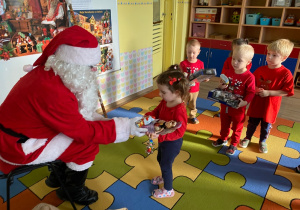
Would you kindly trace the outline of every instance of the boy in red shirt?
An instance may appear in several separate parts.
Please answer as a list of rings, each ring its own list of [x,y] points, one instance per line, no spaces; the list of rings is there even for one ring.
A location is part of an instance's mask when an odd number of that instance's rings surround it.
[[[232,61],[232,65],[228,67],[224,66],[222,72],[229,80],[229,85],[225,84],[221,81],[219,88],[229,91],[238,96],[240,101],[238,107],[234,108],[221,104],[221,110],[220,114],[221,124],[220,138],[216,141],[211,144],[215,147],[225,145],[227,144],[230,131],[230,127],[232,123],[231,143],[226,152],[229,156],[234,154],[237,148],[236,147],[240,140],[240,136],[243,128],[243,124],[245,120],[245,116],[246,108],[247,104],[251,102],[255,94],[255,80],[253,74],[249,71],[248,71],[247,67],[251,62],[254,55],[254,50],[251,45],[243,44],[245,45],[236,46],[233,50]]]
[[[246,137],[239,144],[242,148],[246,148],[250,142],[258,124],[261,123],[261,129],[259,143],[259,151],[262,153],[268,153],[266,141],[270,132],[272,125],[275,121],[280,108],[282,96],[290,96],[294,95],[293,78],[291,71],[283,66],[282,64],[288,57],[293,50],[294,44],[290,41],[286,39],[280,39],[268,45],[266,60],[268,65],[260,67],[254,72],[256,87],[256,94],[248,109],[248,113],[249,119],[247,127]]]
[[[187,59],[183,61],[180,63],[180,67],[184,73],[186,77],[202,69],[204,69],[204,63],[198,59],[197,58],[197,57],[200,53],[200,48],[201,46],[199,41],[195,39],[191,39],[193,40],[189,40],[186,46],[186,49]],[[199,93],[200,87],[200,82],[196,81],[192,83],[191,82],[190,87],[189,94],[186,101],[190,110],[189,118],[188,121],[193,124],[198,124],[199,122],[195,115],[197,114],[196,101]]]

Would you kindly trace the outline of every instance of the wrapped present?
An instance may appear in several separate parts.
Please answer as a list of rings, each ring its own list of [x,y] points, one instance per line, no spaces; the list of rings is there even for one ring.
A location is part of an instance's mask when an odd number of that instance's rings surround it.
[[[234,94],[230,92],[222,90],[217,88],[218,89],[216,89],[209,91],[208,96],[207,98],[218,102],[234,108],[237,108],[240,102],[239,98]]]

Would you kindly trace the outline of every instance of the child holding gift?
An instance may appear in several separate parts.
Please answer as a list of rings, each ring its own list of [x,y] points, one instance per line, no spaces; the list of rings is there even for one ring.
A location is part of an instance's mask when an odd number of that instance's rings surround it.
[[[229,156],[234,154],[237,148],[236,147],[240,140],[240,136],[243,128],[243,124],[245,120],[246,105],[251,102],[255,94],[255,82],[253,74],[247,70],[247,66],[251,61],[254,55],[254,48],[250,45],[245,44],[243,45],[237,46],[233,49],[232,62],[232,68],[228,68],[224,67],[222,72],[229,80],[229,84],[225,84],[221,81],[219,88],[231,92],[240,98],[240,102],[237,108],[234,108],[221,104],[221,115],[220,113],[221,125],[220,138],[211,144],[215,147],[226,145],[228,141],[228,136],[230,132],[230,126],[232,122],[231,128],[233,132],[231,138],[231,143],[229,147],[226,152]]]
[[[156,133],[150,135],[154,138],[158,138],[158,151],[157,160],[160,166],[161,170],[162,176],[158,176],[153,178],[151,182],[152,184],[157,185],[164,183],[164,188],[153,190],[153,195],[155,198],[172,197],[174,196],[174,192],[172,184],[173,180],[172,165],[176,157],[179,153],[183,142],[183,137],[185,130],[186,132],[187,120],[186,108],[185,105],[184,100],[188,93],[189,89],[189,81],[185,77],[183,73],[179,69],[177,65],[170,67],[168,71],[166,71],[159,75],[157,82],[159,93],[162,98],[162,100],[158,106],[152,111],[145,114],[145,116],[152,116],[153,118],[162,120],[169,121],[173,120],[177,122],[181,122],[181,127],[177,129],[173,132],[165,135],[160,135]]]
[[[268,65],[260,67],[254,72],[256,87],[256,94],[249,107],[247,115],[249,115],[249,119],[247,127],[246,137],[240,142],[240,147],[246,148],[250,142],[258,124],[261,123],[261,127],[259,143],[259,151],[262,153],[268,153],[266,141],[270,132],[272,125],[275,121],[280,108],[282,96],[290,96],[294,95],[293,80],[293,76],[290,70],[284,67],[282,64],[288,57],[293,50],[294,44],[290,41],[286,39],[280,39],[268,45],[267,50],[268,50],[266,60]]]
[[[189,40],[186,46],[186,51],[187,59],[183,61],[180,63],[180,67],[184,73],[186,77],[187,77],[192,74],[199,70],[204,69],[204,63],[198,59],[197,58],[197,57],[200,53],[200,48],[201,46],[199,41],[195,39],[191,39],[193,40]],[[188,107],[190,110],[189,118],[189,122],[193,124],[198,124],[199,122],[196,116],[197,113],[196,102],[199,92],[200,88],[200,84],[197,80],[191,84],[190,85],[189,96],[188,94],[187,101]]]

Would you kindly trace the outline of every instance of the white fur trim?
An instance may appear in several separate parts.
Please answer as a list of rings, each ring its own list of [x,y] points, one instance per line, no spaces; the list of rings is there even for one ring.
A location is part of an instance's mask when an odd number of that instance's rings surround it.
[[[98,64],[100,62],[101,54],[100,48],[99,45],[95,48],[84,48],[71,46],[63,44],[59,46],[55,53],[57,59],[61,60],[67,63],[75,64],[79,65],[90,66]]]
[[[27,72],[31,72],[29,71],[33,70],[33,65],[28,64],[23,66],[23,71]]]
[[[82,171],[87,169],[91,167],[93,163],[93,161],[89,162],[86,163],[81,165],[79,165],[73,162],[66,163],[67,167],[75,171]]]
[[[23,151],[26,154],[24,155],[28,155],[28,154],[32,153],[37,150],[41,147],[46,144],[47,139],[41,139],[31,138],[26,141],[26,142],[21,144]]]
[[[114,122],[115,120],[116,130],[116,139],[114,143],[118,143],[126,141],[129,139],[130,131],[130,119],[128,118],[113,118]]]
[[[39,156],[39,157],[29,164],[36,164],[43,163],[56,160],[70,145],[73,141],[71,138],[61,133],[60,133],[51,140],[44,149]]]
[[[55,26],[53,27],[56,27],[56,23],[54,21],[50,21],[44,20],[40,23],[43,24],[49,25],[48,24]]]

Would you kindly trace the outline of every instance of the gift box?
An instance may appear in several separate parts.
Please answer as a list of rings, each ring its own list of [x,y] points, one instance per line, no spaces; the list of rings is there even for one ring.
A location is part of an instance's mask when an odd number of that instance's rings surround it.
[[[215,89],[210,91],[209,90],[208,96],[207,98],[214,101],[221,103],[234,108],[237,108],[238,104],[239,106],[240,101],[237,96],[230,92],[221,90],[222,89]]]

